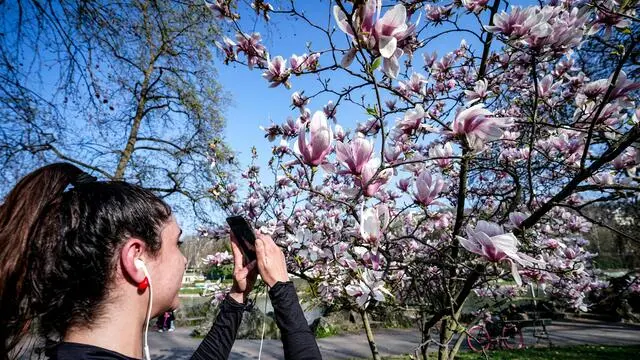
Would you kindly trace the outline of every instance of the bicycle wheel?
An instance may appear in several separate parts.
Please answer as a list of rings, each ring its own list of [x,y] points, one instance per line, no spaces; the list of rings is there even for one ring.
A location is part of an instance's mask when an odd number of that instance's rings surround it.
[[[502,345],[507,349],[520,349],[524,348],[524,340],[522,332],[520,328],[513,324],[507,324],[503,327],[502,340]]]
[[[476,325],[468,330],[467,342],[470,349],[476,352],[481,352],[488,349],[491,343],[491,339],[489,333],[484,325]]]

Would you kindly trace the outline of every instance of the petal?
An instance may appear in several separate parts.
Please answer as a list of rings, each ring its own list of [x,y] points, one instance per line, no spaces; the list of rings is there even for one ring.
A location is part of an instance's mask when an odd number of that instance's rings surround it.
[[[331,137],[331,133],[327,130],[323,130],[313,135],[316,135],[311,138],[311,158],[313,159],[314,165],[319,165],[322,159],[327,152],[330,147]]]
[[[363,294],[356,299],[357,304],[362,308],[363,308],[367,307],[365,305],[368,299],[369,295],[367,294]]]
[[[522,286],[522,280],[518,271],[517,265],[512,261],[511,262],[511,269],[513,277],[517,285]]]
[[[389,58],[393,56],[397,47],[397,40],[395,37],[391,36],[383,36],[379,38],[379,50],[381,55],[385,58]]]
[[[478,243],[459,236],[455,237],[457,238],[460,244],[461,245],[468,251],[479,255],[483,255],[481,248]]]
[[[395,28],[401,27],[402,25],[406,25],[406,8],[401,4],[396,4],[391,10],[387,11],[384,15],[379,21],[383,25]]]
[[[305,127],[301,127],[298,137],[298,141],[296,144],[296,148],[299,153],[303,156],[303,159],[308,159],[311,157],[307,146],[306,139]]]
[[[356,138],[352,144],[352,152],[356,168],[361,169],[370,159],[373,152],[373,145],[371,141],[361,138]]]
[[[384,58],[383,63],[383,70],[386,75],[393,79],[394,79],[398,76],[399,72],[399,62],[397,58],[396,57],[393,57],[389,58]]]
[[[348,23],[346,14],[342,11],[338,5],[334,5],[333,10],[333,14],[336,21],[337,26],[344,32],[352,36],[353,36],[353,31],[352,33],[351,28]]]
[[[351,65],[354,60],[357,53],[357,49],[353,47],[346,52],[341,61],[341,65],[342,67],[347,68]]]
[[[323,111],[316,111],[313,116],[310,122],[310,130],[312,134],[319,131],[319,130],[326,129],[328,128],[328,124],[326,114],[325,115]]]
[[[352,167],[353,161],[350,146],[347,145],[342,142],[338,141],[335,148],[336,152],[336,156],[337,160],[343,163],[349,167],[350,168]]]

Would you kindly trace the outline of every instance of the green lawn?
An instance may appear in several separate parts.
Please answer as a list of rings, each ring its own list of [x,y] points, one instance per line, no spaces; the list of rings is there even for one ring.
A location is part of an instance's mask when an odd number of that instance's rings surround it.
[[[579,346],[548,348],[536,348],[521,350],[505,351],[501,350],[491,351],[487,353],[489,359],[494,360],[598,360],[613,360],[640,359],[640,346],[615,346],[593,345],[583,345]],[[486,358],[481,354],[470,352],[460,352],[456,358],[462,360],[477,360]],[[384,360],[408,360],[411,358],[407,357],[385,357]],[[430,354],[430,359],[437,359],[437,353]]]
[[[204,289],[194,288],[182,288],[179,290],[179,294],[201,294],[203,290]]]
[[[620,359],[635,359],[639,358],[640,350],[640,346],[614,346],[592,345],[550,348],[537,348],[509,351],[493,351],[489,353],[489,358],[493,360],[501,360],[505,359],[516,360],[544,360],[548,359],[585,360]],[[466,352],[459,354],[458,358],[462,360],[467,360],[484,359],[483,355],[474,353]]]

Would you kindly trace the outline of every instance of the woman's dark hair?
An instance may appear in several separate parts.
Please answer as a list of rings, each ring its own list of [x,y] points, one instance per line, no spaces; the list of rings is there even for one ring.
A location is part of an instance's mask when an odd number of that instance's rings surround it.
[[[41,338],[62,337],[70,327],[89,325],[101,315],[118,259],[116,255],[127,237],[134,236],[143,240],[152,256],[157,254],[161,247],[160,232],[163,224],[171,218],[170,207],[151,192],[135,185],[116,181],[88,181],[89,176],[75,166],[67,163],[55,163],[38,169],[24,177],[9,193],[0,208],[0,333],[1,340],[0,353],[2,359],[7,359],[26,334],[37,329]]]

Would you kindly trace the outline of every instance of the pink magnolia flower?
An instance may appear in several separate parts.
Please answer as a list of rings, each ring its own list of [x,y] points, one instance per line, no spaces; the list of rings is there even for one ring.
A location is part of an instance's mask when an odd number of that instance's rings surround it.
[[[631,120],[634,125],[640,124],[640,108],[639,108],[637,109],[636,109],[633,115]]]
[[[383,71],[391,78],[397,77],[399,70],[399,58],[405,53],[398,44],[411,36],[415,31],[415,25],[407,26],[406,21],[407,17],[405,5],[398,4],[379,18],[382,4],[382,0],[367,0],[363,6],[362,11],[354,11],[352,23],[356,29],[351,27],[345,13],[336,5],[333,9],[333,14],[339,28],[353,39],[355,44],[375,51],[383,57]],[[352,62],[357,52],[352,48],[344,57],[341,64],[346,67]]]
[[[343,128],[343,127],[338,124],[336,126],[335,124],[334,139],[338,141],[343,142],[347,134]]]
[[[591,179],[594,184],[603,185],[611,185],[615,182],[615,178],[612,174],[608,172],[606,172],[602,173],[596,174],[591,177]]]
[[[393,295],[385,288],[385,284],[383,280],[381,280],[382,276],[382,272],[374,271],[369,269],[365,269],[362,275],[362,279],[345,287],[345,291],[347,294],[356,298],[356,302],[361,308],[366,309],[370,303],[371,298],[376,301],[383,302],[386,295],[393,297]]]
[[[529,217],[529,215],[525,213],[519,212],[514,212],[509,214],[509,219],[511,223],[515,228],[519,228],[521,224],[525,219]]]
[[[411,134],[415,131],[421,128],[422,122],[427,116],[421,104],[417,104],[414,109],[409,110],[405,113],[403,118],[398,120],[395,126],[398,129],[403,133],[407,134]]]
[[[592,224],[585,219],[581,217],[576,216],[572,214],[572,215],[567,224],[567,227],[570,231],[575,232],[581,232],[585,233],[589,232],[592,226]]]
[[[425,10],[427,19],[437,24],[440,24],[450,16],[453,5],[446,6],[442,6],[432,5],[429,4],[425,6]]]
[[[261,35],[258,33],[252,33],[251,35],[244,33],[236,33],[236,40],[238,48],[238,53],[243,52],[247,58],[248,66],[251,69],[256,65],[264,63],[266,52],[265,46],[261,44]]]
[[[553,77],[550,73],[541,79],[538,83],[538,93],[540,97],[545,98],[552,96],[555,91],[559,88],[560,84],[557,82],[553,83]]]
[[[336,121],[336,116],[337,110],[335,104],[330,100],[324,107],[323,105],[323,110],[328,119],[332,119],[332,120]]]
[[[523,26],[526,20],[531,16],[534,9],[532,8],[527,8],[523,9],[517,6],[513,6],[508,14],[504,11],[494,16],[494,26],[485,26],[485,29],[490,32],[500,32],[509,37],[518,37],[527,33],[527,27]]]
[[[432,68],[434,64],[437,59],[437,54],[434,50],[431,54],[423,53],[423,59],[425,63],[425,69],[427,69]]]
[[[360,228],[360,235],[365,242],[373,245],[374,249],[376,249],[380,241],[384,235],[384,231],[388,225],[390,219],[389,208],[384,204],[364,209],[364,202],[361,209]]]
[[[392,111],[396,109],[396,99],[387,99],[389,100],[385,100],[385,106],[386,106],[388,110]]]
[[[291,97],[292,102],[292,106],[295,108],[299,108],[302,112],[304,108],[304,107],[310,103],[310,99],[304,96],[304,92],[298,93],[299,92],[294,92]]]
[[[236,60],[236,56],[235,49],[236,43],[231,40],[227,36],[223,37],[223,43],[221,43],[217,41],[214,42],[216,46],[217,47],[222,50],[225,54],[225,64],[227,64],[231,61],[232,61]]]
[[[290,71],[286,68],[286,60],[281,56],[277,56],[271,60],[267,54],[268,69],[262,75],[266,80],[270,82],[270,87],[276,87],[281,84],[285,84],[285,87],[290,88],[291,86],[288,81],[290,75]]]
[[[476,102],[485,100],[489,94],[487,90],[488,83],[486,79],[482,79],[477,81],[475,85],[473,90],[465,90],[465,99],[470,105]]]
[[[306,70],[315,70],[317,66],[319,55],[318,53],[314,53],[308,56],[306,53],[298,57],[295,53],[290,58],[291,71],[295,74],[300,74]]]
[[[620,170],[627,169],[631,169],[638,165],[638,151],[633,147],[628,148],[622,153],[612,161],[612,166],[613,165],[615,169]]]
[[[274,7],[270,4],[263,1],[265,0],[255,0],[250,4],[251,8],[255,10],[256,14],[260,14],[261,11],[266,22],[270,20],[270,15],[268,14],[270,11],[274,11]]]
[[[305,61],[307,57],[307,53],[300,56],[294,54],[290,57],[289,61],[291,65],[291,71],[294,73],[300,73],[304,71],[305,67]]]
[[[336,159],[348,168],[350,173],[356,175],[360,175],[364,166],[366,165],[371,158],[373,151],[373,142],[360,137],[357,137],[348,144],[341,142],[337,142],[336,147]]]
[[[408,27],[406,23],[407,18],[406,9],[403,4],[397,4],[390,10],[385,13],[383,17],[376,21],[374,29],[375,29],[375,35],[378,41],[378,48],[381,55],[385,58],[393,57],[397,49],[398,41],[405,38]]]
[[[309,124],[310,136],[309,142],[307,142],[305,131],[307,126],[302,126],[300,129],[296,150],[302,157],[303,162],[308,165],[315,166],[320,165],[331,149],[332,136],[332,131],[328,124],[327,119],[323,112],[317,111],[314,114]]]
[[[397,145],[393,145],[393,146],[390,144],[385,147],[384,152],[384,158],[386,162],[391,163],[395,163],[403,152],[401,146]]]
[[[623,29],[630,26],[631,22],[629,19],[619,15],[619,9],[615,9],[619,6],[619,2],[614,0],[607,0],[602,2],[596,12],[596,17],[592,25],[587,34],[588,35],[592,35],[598,33],[603,27],[605,30],[604,37],[608,37],[611,35],[613,28]],[[633,15],[633,13],[629,13],[625,15]]]
[[[480,150],[486,142],[500,139],[503,133],[503,129],[513,125],[513,120],[510,118],[499,118],[491,117],[493,114],[488,110],[484,108],[484,104],[477,104],[467,109],[460,111],[456,116],[452,124],[453,134],[458,135],[465,135],[471,147],[476,150]]]
[[[371,158],[362,169],[361,179],[356,179],[356,183],[363,188],[363,192],[365,196],[374,196],[382,186],[388,183],[393,174],[393,169],[385,169],[376,174],[381,164],[381,160],[378,158]]]
[[[400,179],[397,185],[398,189],[399,189],[404,192],[407,192],[409,187],[411,184],[411,180],[407,178],[402,178],[404,179]]]
[[[292,117],[288,117],[285,123],[281,126],[283,133],[284,136],[288,137],[292,137],[298,134],[301,127],[301,125],[300,121],[296,120],[295,121]]]
[[[445,188],[446,184],[440,176],[436,174],[433,175],[425,170],[416,178],[416,192],[414,192],[414,197],[416,202],[424,206],[428,206],[432,204],[439,204],[434,201]]]
[[[453,149],[450,143],[448,142],[443,145],[441,144],[437,144],[430,148],[428,153],[430,158],[438,158],[434,160],[438,165],[439,167],[444,168],[448,167],[451,163],[451,159],[448,157],[451,157],[453,153]]]
[[[405,53],[401,48],[396,48],[394,53],[388,57],[384,57],[383,62],[383,66],[382,71],[389,77],[393,79],[397,78],[400,68],[399,58]]]
[[[262,126],[258,127],[263,131],[265,132],[265,136],[270,142],[274,141],[277,136],[282,135],[282,131],[280,127],[280,126],[277,125],[273,123],[267,127]]]
[[[220,266],[232,263],[233,257],[228,251],[223,251],[225,252],[218,252],[212,255],[207,255],[203,260],[204,263],[208,265]]]
[[[373,117],[371,118],[370,118],[366,121],[362,123],[358,123],[357,127],[357,131],[361,133],[366,136],[371,135],[375,135],[380,129],[380,122],[377,118]]]
[[[480,13],[481,11],[487,7],[488,0],[462,0],[462,4],[467,10],[476,14]]]
[[[212,2],[205,1],[205,6],[213,12],[214,12],[216,18],[220,19],[227,18],[228,20],[239,19],[240,17],[239,15],[232,12],[230,5],[230,1],[226,0],[215,0]]]
[[[640,82],[634,82],[628,79],[626,73],[623,71],[621,71],[618,77],[613,90],[611,94],[611,99],[616,99],[621,98],[627,96],[631,92],[640,89]]]
[[[427,80],[422,74],[414,72],[410,78],[408,82],[400,81],[399,80],[398,89],[404,96],[409,97],[415,94],[420,95],[424,95],[425,93],[424,88],[424,84],[426,84]]]
[[[490,262],[497,262],[506,261],[511,263],[511,268],[514,279],[518,285],[522,284],[516,263],[525,266],[531,266],[534,264],[544,266],[544,262],[517,251],[518,239],[511,233],[505,233],[502,227],[498,224],[484,221],[479,221],[474,229],[467,225],[467,238],[457,236],[458,240],[463,247],[470,252],[480,255]]]

